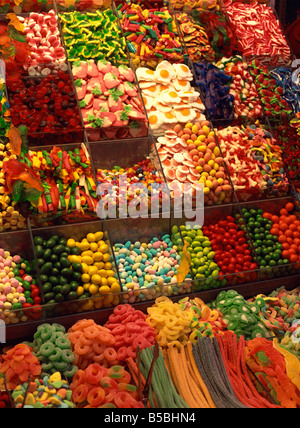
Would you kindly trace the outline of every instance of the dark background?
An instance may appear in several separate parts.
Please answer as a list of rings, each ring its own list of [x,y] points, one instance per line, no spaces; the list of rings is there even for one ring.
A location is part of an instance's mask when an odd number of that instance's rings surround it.
[[[285,29],[289,27],[292,23],[296,21],[296,19],[300,17],[300,1],[298,0],[276,0],[276,9],[278,13],[282,23]]]

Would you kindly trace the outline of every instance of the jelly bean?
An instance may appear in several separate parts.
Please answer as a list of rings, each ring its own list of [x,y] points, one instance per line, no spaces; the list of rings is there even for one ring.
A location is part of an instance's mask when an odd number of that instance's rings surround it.
[[[183,241],[188,242],[187,252],[189,252],[191,259],[191,267],[195,281],[203,279],[203,280],[203,284],[199,281],[199,288],[207,283],[204,279],[212,276],[212,280],[209,285],[214,288],[223,285],[218,279],[220,269],[214,261],[215,254],[212,250],[211,244],[208,237],[204,236],[201,228],[197,227],[191,228],[185,225],[180,226],[180,231]],[[178,227],[173,225],[172,232],[172,239],[175,240],[175,235],[179,233]],[[183,247],[182,245],[178,246],[179,255],[181,252]],[[206,244],[209,243],[209,246]]]
[[[129,248],[125,244],[117,243],[113,248],[117,263],[118,270],[121,278],[122,290],[127,291],[136,301],[136,297],[143,299],[151,299],[159,293],[171,295],[176,292],[175,287],[173,291],[172,285],[177,283],[177,271],[179,267],[180,257],[173,247],[174,244],[171,241],[169,235],[165,235],[163,241],[158,240],[156,237],[151,240],[149,244],[139,244],[142,252],[141,256],[137,256],[135,243],[129,243]],[[187,275],[184,286],[189,288],[190,275]],[[127,260],[123,259],[123,255],[126,250]],[[184,293],[182,285],[180,291]],[[137,297],[133,292],[136,291]]]
[[[219,275],[221,276],[226,275],[226,281],[228,285],[237,283],[241,284],[250,281],[255,281],[257,274],[255,271],[258,267],[256,262],[254,253],[251,251],[250,242],[246,233],[242,230],[243,224],[239,222],[240,218],[242,220],[239,214],[235,220],[233,217],[229,216],[220,220],[215,224],[204,225],[202,229],[203,235],[208,237],[212,248],[215,254],[213,259],[220,269]]]
[[[93,233],[89,233],[80,241],[75,242],[72,238],[67,241],[73,250],[68,258],[72,265],[76,267],[78,263],[82,266],[81,273],[81,278],[82,284],[78,284],[77,292],[81,299],[84,298],[97,295],[98,299],[95,303],[98,309],[103,305],[108,306],[112,305],[116,306],[119,302],[118,294],[121,289],[118,281],[117,274],[115,271],[108,241],[103,239],[104,235],[102,231]],[[106,296],[111,293],[115,293],[111,300],[105,300]]]

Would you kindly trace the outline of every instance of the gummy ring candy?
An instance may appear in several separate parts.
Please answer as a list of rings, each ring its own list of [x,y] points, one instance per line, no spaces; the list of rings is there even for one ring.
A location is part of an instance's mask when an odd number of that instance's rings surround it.
[[[46,372],[50,371],[53,367],[53,366],[52,362],[47,362],[49,363],[43,363],[42,365],[42,369],[45,373]]]
[[[80,331],[93,325],[94,325],[94,321],[91,319],[84,319],[77,322],[77,323],[72,326],[71,330],[72,332],[76,331]]]
[[[73,378],[73,377],[76,373],[78,371],[78,367],[74,365],[71,366],[73,367],[69,370],[66,370],[63,372],[65,376],[65,377],[69,378]]]
[[[136,392],[137,388],[135,385],[133,385],[126,383],[119,383],[119,389],[122,390],[132,392]]]
[[[95,326],[91,326],[87,328],[86,328],[84,332],[84,335],[87,339],[91,339],[92,340],[99,336],[99,331],[97,327]]]
[[[127,349],[127,353],[128,357],[132,357],[134,360],[136,357],[136,351],[132,348],[134,347],[130,346]]]
[[[118,409],[119,408],[130,408],[130,407],[135,405],[136,404],[136,400],[134,400],[130,394],[124,391],[119,391],[115,396],[114,401]]]
[[[54,351],[49,357],[49,360],[52,361],[56,361],[60,360],[62,354],[62,350],[60,348],[56,347],[55,346]]]
[[[101,404],[102,404],[105,398],[105,392],[103,388],[99,387],[95,387],[90,390],[87,396],[87,400],[89,404],[93,407],[97,407]]]
[[[94,343],[92,344],[94,352],[99,355],[103,354],[104,350],[105,350],[105,346],[102,344],[96,342],[92,342]]]
[[[109,388],[118,389],[118,383],[114,380],[111,378],[107,376],[104,376],[101,380],[101,382],[100,383],[103,388]]]
[[[66,370],[69,366],[67,365],[69,364],[63,361],[53,361],[53,367],[58,370],[56,371],[62,372]]]
[[[60,337],[56,339],[55,343],[59,348],[64,349],[69,349],[71,347],[71,343],[67,338],[63,337]]]
[[[121,379],[119,379],[119,383],[122,383],[129,384],[131,380],[131,376],[125,369],[123,375]]]
[[[52,330],[51,326],[47,327],[44,326],[41,330],[41,336],[40,336],[43,342],[47,341],[51,336],[53,332],[53,328]]]
[[[90,349],[90,347],[82,344],[83,343],[76,342],[74,348],[75,352],[79,355],[84,355],[89,353]]]
[[[124,346],[120,348],[119,349],[117,352],[117,358],[119,361],[123,361],[124,360],[128,357],[127,352],[127,347]]]
[[[65,350],[61,350],[61,357],[62,361],[69,363],[72,363],[74,361],[74,357],[75,358],[73,353],[72,350],[68,349],[63,349]]]
[[[146,348],[151,347],[151,343],[145,338],[142,336],[137,336],[139,337],[135,338],[132,344],[133,348],[136,349],[137,349],[138,345],[141,351],[142,350]]]
[[[107,360],[109,362],[116,361],[117,359],[117,354],[115,350],[113,348],[109,347],[107,348],[105,348],[104,352],[104,356]]]
[[[121,366],[112,366],[107,372],[107,376],[111,378],[112,379],[121,379],[123,377],[125,369]]]
[[[81,337],[84,337],[81,331],[76,331],[68,334],[68,338],[71,342],[75,343],[81,339]]]
[[[105,360],[104,354],[102,353],[98,354],[100,355],[94,355],[93,358],[94,362],[99,363],[103,363]]]
[[[65,333],[66,330],[64,326],[57,323],[53,323],[52,326],[53,327],[55,328],[56,332],[60,332]]]
[[[126,325],[126,328],[129,333],[139,333],[141,329],[141,327],[140,326],[135,324],[136,323],[131,322]]]
[[[81,333],[80,338],[78,341],[87,346],[91,346],[93,343],[93,341],[89,339],[88,339],[82,334]]]
[[[212,322],[217,320],[217,319],[219,315],[218,311],[214,310],[212,310],[208,318],[208,321]]]
[[[135,333],[128,333],[124,338],[125,343],[130,344],[134,341],[133,340],[137,337],[137,334]]]
[[[40,351],[40,354],[47,357],[54,353],[55,348],[54,344],[50,342],[45,342],[47,343],[42,344],[39,351]]]
[[[74,375],[73,380],[72,378],[72,383],[76,388],[76,386],[84,383],[85,381],[85,372],[82,370],[78,370]]]
[[[111,346],[115,344],[115,340],[111,333],[102,332],[100,337],[99,338],[100,341],[104,344],[108,346]]]
[[[93,384],[99,384],[105,372],[102,367],[98,364],[90,364],[85,371],[86,380],[90,383]]]
[[[119,326],[115,328],[111,331],[113,335],[117,335],[116,336],[124,334],[126,331],[126,327],[123,325],[117,325]]]
[[[88,388],[89,387],[84,384],[81,384],[77,386],[73,392],[73,398],[76,403],[81,403],[85,401],[89,391]]]

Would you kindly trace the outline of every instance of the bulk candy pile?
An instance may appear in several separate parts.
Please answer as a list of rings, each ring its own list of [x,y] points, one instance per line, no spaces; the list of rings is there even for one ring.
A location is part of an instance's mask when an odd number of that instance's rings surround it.
[[[129,409],[253,408],[300,408],[300,288],[300,107],[299,72],[281,22],[266,0],[173,0],[167,1],[81,0],[0,0],[0,237],[0,408],[84,408]]]

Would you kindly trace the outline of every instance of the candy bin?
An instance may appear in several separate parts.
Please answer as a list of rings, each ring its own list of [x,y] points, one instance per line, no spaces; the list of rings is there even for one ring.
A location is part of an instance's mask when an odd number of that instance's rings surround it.
[[[208,0],[210,1],[202,0],[191,1],[189,0],[171,0],[171,3],[173,7],[176,11],[180,11],[182,10],[186,12],[188,12],[192,10],[193,9],[199,9],[205,11],[216,11],[220,10],[221,6],[220,1],[218,0]]]
[[[115,15],[113,9],[107,9],[102,11],[90,12],[88,15],[82,12],[76,11],[59,13],[59,17],[62,31],[63,38],[67,52],[69,62],[73,65],[74,62],[83,61],[94,60],[96,64],[102,60],[110,61],[117,65],[123,64],[128,65],[129,61],[127,56],[125,39],[122,35],[122,31],[118,24],[118,19]],[[88,31],[81,31],[83,27]]]
[[[6,0],[0,4],[0,13],[12,12],[16,14],[32,12],[36,12],[49,11],[53,6],[53,0],[23,0],[19,1],[13,0]]]
[[[299,273],[299,230],[299,208],[296,204],[294,199],[288,197],[286,198],[277,199],[266,201],[261,201],[259,204],[254,202],[244,203],[241,204],[241,211],[252,241],[255,252],[259,263],[260,271],[260,280],[265,280],[296,275]]]
[[[37,320],[42,317],[42,312],[41,303],[42,303],[39,279],[37,273],[32,243],[29,229],[24,231],[6,232],[1,234],[0,239],[1,264],[0,295],[0,319],[8,325]]]
[[[24,75],[33,76],[46,76],[50,74],[56,75],[60,69],[62,71],[67,71],[68,69],[66,54],[60,34],[58,17],[55,10],[52,9],[47,12],[32,12],[25,16],[19,16],[18,18],[23,26],[23,33],[30,50],[28,61],[23,64]]]
[[[215,54],[216,59],[220,59],[223,57],[230,57],[241,52],[238,43],[235,30],[225,10],[222,2],[220,2],[220,10],[207,10],[203,7],[195,7],[188,13],[192,18],[194,23],[204,30],[208,38],[208,40]]]
[[[119,65],[113,60],[109,61],[102,59],[97,62],[93,59],[86,61],[75,61],[72,65],[72,72],[86,132],[89,141],[97,141],[105,139],[114,140],[132,138],[139,138],[148,136],[148,122],[143,101],[136,80],[135,74],[133,70],[129,65],[123,64]]]
[[[170,202],[170,195],[164,177],[157,153],[150,151],[150,139],[132,139],[126,141],[125,145],[123,141],[117,141],[112,144],[107,142],[90,143],[90,149],[96,171],[97,184],[98,188],[97,192],[101,201],[98,206],[97,215],[101,218],[123,218],[129,215],[131,208],[135,207],[139,204],[141,209],[153,214],[162,212],[168,209]]]
[[[192,291],[192,278],[188,263],[184,262],[181,266],[181,258],[177,250],[177,246],[171,239],[171,223],[170,219],[162,218],[142,217],[137,213],[129,219],[108,220],[107,224],[122,288],[123,296],[123,303],[131,303],[150,301],[162,295],[167,296],[186,294]]]
[[[187,57],[181,39],[181,35],[174,12],[168,2],[161,1],[132,1],[126,2],[118,0],[115,3],[123,32],[126,38],[127,47],[129,51],[134,67],[146,67],[155,68],[160,62],[165,60],[174,63],[183,63]]]
[[[76,10],[79,11],[91,12],[95,11],[99,9],[106,9],[111,7],[112,5],[112,0],[76,0],[71,2],[67,0],[56,0],[56,2],[57,8],[59,12],[72,11]]]
[[[249,62],[254,59],[258,59],[264,64],[272,66],[291,65],[292,53],[279,21],[275,13],[271,7],[263,4],[253,3],[254,4],[234,3],[231,0],[225,1],[225,7],[234,28],[238,41],[238,46],[242,54]]]
[[[144,67],[137,67],[136,74],[140,87],[145,107],[148,115],[149,125],[154,136],[163,136],[164,132],[172,128],[178,124],[184,124],[188,122],[196,123],[206,121],[206,116],[205,107],[202,101],[201,94],[198,87],[194,84],[194,76],[192,63],[188,62],[188,64],[172,63],[164,59],[154,70]]]
[[[215,134],[208,120],[198,123],[189,122],[182,125],[177,125],[172,129],[166,131],[164,136],[156,139],[155,144],[173,202],[178,206],[181,197],[192,197],[193,208],[200,199],[199,191],[203,197],[202,203],[206,206],[229,204],[233,201],[233,190],[225,163],[218,145]]]
[[[120,303],[119,296],[121,289],[118,275],[107,232],[102,222],[96,221],[35,229],[32,231],[39,275],[40,275],[42,295],[46,316],[58,316],[62,314],[74,314],[104,307],[116,306]]]
[[[214,121],[216,137],[227,167],[234,190],[237,197],[240,202],[255,200],[283,197],[291,194],[291,186],[283,160],[283,152],[277,141],[274,137],[268,121],[264,119],[256,122],[250,120],[218,121]]]
[[[183,218],[178,220],[177,225],[172,227],[172,234],[171,238],[176,241],[181,236],[183,241],[187,246],[186,250],[189,254],[191,266],[194,282],[193,287],[193,291],[201,291],[216,288],[221,288],[248,283],[254,283],[258,281],[258,262],[253,247],[251,239],[240,211],[239,206],[235,205],[217,206],[205,208],[203,221],[201,223],[190,211],[185,212]],[[182,251],[182,247],[178,246],[178,250]]]
[[[7,85],[10,107],[11,118],[13,125],[17,127],[22,126],[22,132],[27,139],[29,147],[38,146],[80,142],[84,141],[83,128],[75,90],[72,78],[64,63],[60,63],[59,70],[53,69],[47,76],[20,77],[15,80],[10,80]],[[55,68],[49,66],[48,70]]]
[[[17,205],[25,217],[30,217],[32,227],[36,227],[57,224],[61,224],[96,219],[96,208],[98,201],[94,170],[88,149],[85,144],[65,144],[60,147],[56,146],[37,147],[34,151],[23,147],[18,159],[9,159],[3,162],[4,178],[11,183],[8,193],[10,197]],[[14,212],[10,215],[15,219],[16,215]]]

